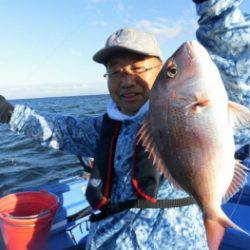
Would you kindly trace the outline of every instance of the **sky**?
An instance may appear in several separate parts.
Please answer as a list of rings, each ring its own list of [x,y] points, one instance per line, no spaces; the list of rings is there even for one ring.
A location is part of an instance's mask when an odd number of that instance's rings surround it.
[[[9,99],[38,98],[43,97],[70,96],[107,93],[106,81],[104,77],[105,67],[92,61],[93,54],[103,47],[108,36],[115,31],[123,27],[135,27],[154,34],[159,41],[163,54],[164,61],[186,40],[195,39],[198,18],[196,15],[195,6],[191,0],[146,0],[142,1],[124,0],[0,0],[0,32],[1,36],[0,43],[0,94]],[[250,13],[250,0],[244,0],[241,6],[242,11]]]

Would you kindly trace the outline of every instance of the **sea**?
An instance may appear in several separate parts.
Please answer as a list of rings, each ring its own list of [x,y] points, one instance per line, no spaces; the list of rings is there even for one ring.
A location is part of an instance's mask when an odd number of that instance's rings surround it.
[[[18,134],[9,130],[8,124],[0,125],[0,196],[6,195],[11,193],[41,185],[52,181],[82,174],[83,168],[75,155],[68,154],[61,151],[42,146],[37,142],[22,134]],[[49,98],[27,99],[10,101],[13,105],[20,104],[28,106],[35,110],[38,113],[45,114],[71,116],[82,119],[88,116],[97,116],[105,113],[109,95],[92,95],[90,96],[58,97]]]

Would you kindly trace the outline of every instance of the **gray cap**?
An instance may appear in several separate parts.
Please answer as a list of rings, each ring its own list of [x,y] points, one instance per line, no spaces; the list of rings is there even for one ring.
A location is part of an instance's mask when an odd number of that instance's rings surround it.
[[[129,28],[125,28],[117,31],[110,36],[107,40],[104,48],[95,53],[93,57],[93,60],[99,63],[106,64],[108,59],[116,53],[119,52],[130,52],[145,55],[155,56],[162,59],[161,51],[158,43],[156,39],[152,34],[141,31],[136,29]]]

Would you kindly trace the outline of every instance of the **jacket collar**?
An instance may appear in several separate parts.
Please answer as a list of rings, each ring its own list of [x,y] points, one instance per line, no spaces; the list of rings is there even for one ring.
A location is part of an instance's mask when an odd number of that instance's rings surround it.
[[[139,123],[142,121],[145,115],[148,111],[149,105],[149,101],[146,102],[139,110],[135,115],[131,116],[123,114],[118,108],[114,101],[112,99],[108,102],[107,109],[107,113],[109,117],[110,118],[114,120],[121,121],[133,121]]]

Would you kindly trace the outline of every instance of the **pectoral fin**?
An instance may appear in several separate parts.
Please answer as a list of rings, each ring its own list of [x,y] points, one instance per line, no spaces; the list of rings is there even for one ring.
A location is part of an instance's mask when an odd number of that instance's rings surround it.
[[[230,101],[229,102],[229,106],[230,122],[231,122],[234,129],[234,130],[238,130],[246,128],[250,129],[250,110],[244,106],[234,102]]]
[[[158,151],[156,144],[153,137],[152,132],[150,121],[148,117],[146,117],[137,135],[137,145],[141,140],[142,142],[142,146],[144,147],[145,151],[149,153],[149,157],[153,162],[153,163],[158,170],[163,173],[165,178],[172,184],[176,187],[180,188],[179,184],[175,181],[167,169],[167,168],[163,162],[159,152]]]

